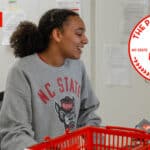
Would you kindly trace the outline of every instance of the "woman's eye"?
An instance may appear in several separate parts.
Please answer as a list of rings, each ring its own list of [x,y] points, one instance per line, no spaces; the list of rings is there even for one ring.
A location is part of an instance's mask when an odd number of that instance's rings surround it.
[[[76,33],[77,36],[82,36],[82,33]]]

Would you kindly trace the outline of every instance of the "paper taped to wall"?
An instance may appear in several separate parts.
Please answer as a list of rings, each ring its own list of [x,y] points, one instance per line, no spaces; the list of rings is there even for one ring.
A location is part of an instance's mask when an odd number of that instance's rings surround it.
[[[81,13],[80,0],[56,0],[57,4],[58,7],[61,8],[65,8],[70,9],[80,14]]]
[[[104,80],[106,85],[113,86],[131,86],[131,76],[130,65],[127,51],[127,47],[128,46],[119,44],[117,45],[113,45],[105,44],[104,49],[104,59],[103,63],[105,70],[104,69],[105,76],[104,74],[105,78]]]
[[[17,26],[20,22],[25,20],[26,16],[24,11],[22,10],[19,10],[15,11],[11,12],[13,11],[4,11],[4,15],[3,20],[4,18],[3,22],[4,24],[2,30],[2,37],[3,35],[2,39],[2,43],[0,44],[4,45],[8,45],[10,44],[9,39],[10,41],[10,37],[14,31]]]
[[[122,10],[123,16],[120,22],[120,27],[121,37],[120,39],[121,43],[126,43],[128,40],[129,35],[132,29],[139,20],[144,17],[144,16],[149,14],[149,4],[148,0],[135,0],[133,1],[129,0],[125,0],[127,1],[122,1],[123,10],[122,8]]]

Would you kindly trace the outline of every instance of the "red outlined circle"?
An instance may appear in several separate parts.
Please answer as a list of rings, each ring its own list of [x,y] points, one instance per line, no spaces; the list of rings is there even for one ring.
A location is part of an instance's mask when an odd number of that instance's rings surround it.
[[[137,24],[133,29],[130,35],[128,43],[128,52],[130,60],[132,64],[132,65],[139,74],[143,77],[148,80],[150,80],[150,15],[147,16],[140,20]]]

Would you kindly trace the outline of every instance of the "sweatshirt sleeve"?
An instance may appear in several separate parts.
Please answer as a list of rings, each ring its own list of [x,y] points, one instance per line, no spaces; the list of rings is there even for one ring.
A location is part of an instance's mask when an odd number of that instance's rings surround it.
[[[7,79],[6,88],[4,96],[4,98],[2,106],[0,113],[0,146],[1,150],[23,150],[27,147],[37,143],[34,139],[34,131],[33,133],[31,122],[32,124],[32,119],[31,98],[31,92],[30,87],[28,82],[29,82],[23,72],[19,68],[15,67],[13,67],[13,68],[10,72]]]
[[[81,127],[87,125],[100,126],[101,120],[102,119],[95,114],[95,110],[99,107],[99,101],[95,95],[91,87],[91,85],[83,64],[82,62],[82,70],[83,74],[82,78],[81,95],[81,103],[79,115],[78,120],[78,127]]]

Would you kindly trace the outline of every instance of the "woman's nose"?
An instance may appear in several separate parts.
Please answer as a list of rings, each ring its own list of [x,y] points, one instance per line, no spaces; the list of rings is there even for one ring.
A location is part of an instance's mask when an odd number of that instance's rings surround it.
[[[82,40],[83,44],[88,44],[88,37],[87,39],[86,35],[84,35]]]

